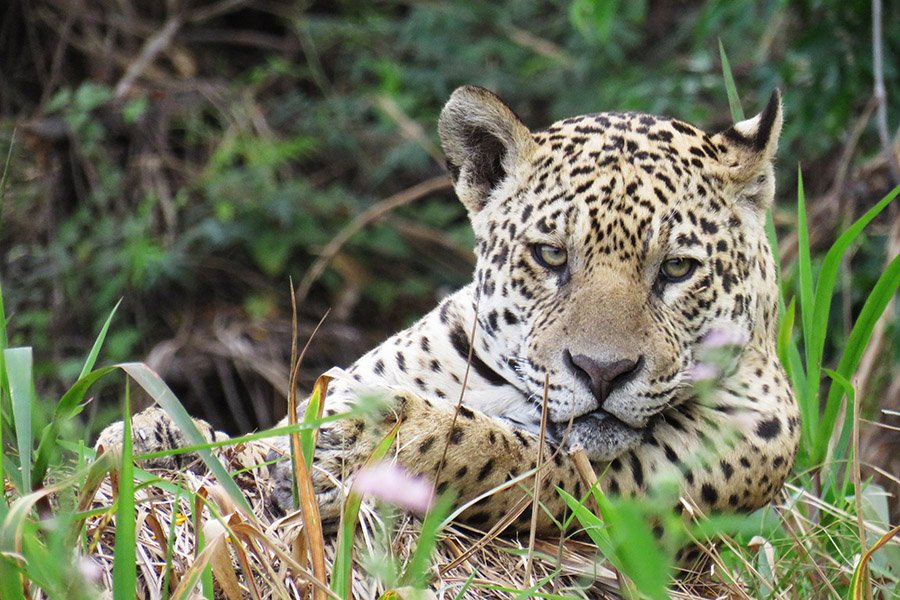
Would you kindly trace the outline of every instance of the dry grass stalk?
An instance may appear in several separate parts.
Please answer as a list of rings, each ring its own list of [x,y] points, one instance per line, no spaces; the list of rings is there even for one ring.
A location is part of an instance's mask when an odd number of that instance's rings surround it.
[[[527,562],[526,560],[525,580],[530,581],[531,579],[538,513],[539,509],[539,500],[541,496],[542,471],[544,450],[544,446],[546,435],[548,403],[549,393],[549,372],[545,377],[540,425],[538,450],[534,481],[532,508],[529,536]]]
[[[220,495],[210,491],[218,486],[207,478],[188,473],[158,471],[161,478],[177,481],[190,492],[176,497],[146,485],[138,491],[139,526],[137,530],[139,550],[139,598],[159,597],[163,583],[167,548],[172,550],[170,581],[184,591],[197,583],[196,577],[208,564],[213,566],[215,585],[223,597],[229,597],[224,587],[254,599],[311,598],[314,590],[323,598],[335,598],[324,581],[298,562],[290,549],[300,533],[302,519],[297,513],[280,518],[272,514],[266,500],[271,484],[264,469],[246,471],[237,480],[257,516],[255,523],[219,504]],[[452,597],[475,572],[479,584],[527,590],[534,584],[524,576],[523,559],[531,544],[508,538],[474,532],[452,525],[445,530],[433,561],[438,566],[434,587],[447,590]],[[611,571],[596,562],[595,549],[589,544],[572,539],[550,540],[535,539],[532,551],[532,577],[538,582],[557,572],[557,576],[539,591],[571,594],[575,598],[615,598],[617,586]],[[405,563],[415,545],[418,528],[413,517],[401,516],[394,531],[387,531],[380,514],[364,503],[357,535],[353,588],[354,598],[376,598],[386,591],[384,584],[365,575],[367,561],[384,542],[400,565]],[[107,511],[88,519],[87,537],[96,541],[91,550],[91,558],[102,568],[104,585],[110,586],[116,525]],[[108,478],[101,483],[90,509],[112,510],[114,488]],[[183,516],[196,512],[199,523],[207,532],[207,546],[198,554],[192,520]],[[472,585],[465,598],[504,598],[508,595]],[[335,538],[326,536],[323,551],[327,574],[335,555]],[[244,469],[239,453],[229,448],[222,453],[232,470]],[[522,511],[530,505],[530,498],[525,495]],[[173,539],[167,539],[170,526],[174,531]],[[196,506],[188,499],[193,494]]]
[[[290,443],[291,457],[297,489],[297,499],[300,506],[304,524],[303,533],[306,548],[313,567],[313,572],[318,580],[323,581],[327,579],[324,555],[325,547],[321,518],[315,496],[312,478],[302,451],[299,431],[295,430],[290,435]],[[300,354],[296,357],[297,339],[297,305],[292,284],[291,289],[293,334],[292,339],[292,363],[288,402],[287,418],[290,425],[298,425],[297,389],[296,380],[300,365],[318,326]],[[321,376],[316,383],[313,398],[318,394],[319,404],[316,419],[322,416],[330,376]],[[316,600],[323,600],[324,594],[321,587],[315,587],[314,596]]]

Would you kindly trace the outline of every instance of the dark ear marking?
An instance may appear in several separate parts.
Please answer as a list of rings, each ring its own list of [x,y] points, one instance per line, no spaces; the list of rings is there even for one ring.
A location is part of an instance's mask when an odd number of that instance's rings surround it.
[[[766,107],[760,117],[760,124],[753,142],[753,148],[757,151],[761,151],[766,147],[773,132],[773,127],[780,112],[781,100],[781,95],[779,89],[775,88],[772,93]]]
[[[741,145],[746,146],[756,152],[761,152],[766,148],[773,134],[776,122],[780,114],[781,100],[780,90],[775,88],[763,112],[758,116],[759,121],[751,137],[741,132],[734,126],[722,132],[723,136],[732,142]]]
[[[458,181],[460,173],[460,166],[452,163],[449,159],[444,162],[454,184]]]
[[[473,175],[476,181],[482,182],[489,189],[493,189],[507,175],[503,165],[506,154],[506,148],[501,140],[483,128],[474,127],[465,133],[466,144],[472,153]]]

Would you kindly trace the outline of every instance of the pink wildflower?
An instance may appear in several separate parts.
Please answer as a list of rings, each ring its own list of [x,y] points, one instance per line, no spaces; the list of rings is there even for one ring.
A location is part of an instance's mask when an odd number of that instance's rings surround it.
[[[352,490],[361,495],[367,494],[379,500],[420,513],[425,513],[432,505],[434,501],[434,493],[431,485],[426,479],[412,475],[404,469],[396,464],[383,461],[361,469],[354,478]]]
[[[76,569],[84,580],[93,584],[100,584],[102,577],[102,570],[99,564],[90,558],[82,556],[76,560]]]
[[[685,372],[685,376],[688,381],[697,382],[717,379],[721,373],[719,366],[704,362],[699,362],[691,365]]]
[[[735,327],[722,327],[712,329],[703,337],[702,344],[704,348],[712,349],[733,346],[742,347],[748,342],[748,336],[745,331]]]

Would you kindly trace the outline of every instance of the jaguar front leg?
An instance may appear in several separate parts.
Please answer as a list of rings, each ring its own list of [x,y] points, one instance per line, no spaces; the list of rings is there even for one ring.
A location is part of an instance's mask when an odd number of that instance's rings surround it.
[[[133,415],[131,423],[132,433],[132,450],[134,455],[146,454],[190,446],[194,445],[161,407],[154,405]],[[197,455],[189,453],[170,455],[143,461],[142,466],[150,468],[181,469],[185,468],[204,469]],[[106,427],[100,434],[95,444],[96,450],[117,451],[122,446],[124,426],[123,421],[118,421]],[[214,429],[210,424],[201,419],[191,419],[206,442],[223,441],[228,439],[227,435]]]
[[[526,475],[538,466],[539,441],[537,436],[468,408],[435,403],[410,393],[394,393],[387,408],[374,418],[354,416],[327,424],[319,432],[312,475],[323,520],[339,517],[346,483],[352,480],[353,474],[368,460],[379,441],[399,422],[399,426],[391,455],[404,468],[433,482],[438,493],[452,487],[456,492],[459,506],[525,475],[523,479],[481,499],[462,513],[459,520],[473,526],[485,527],[497,522],[533,490],[534,479]],[[565,512],[565,504],[554,488],[558,486],[577,496],[582,494],[582,486],[574,465],[565,454],[546,443],[543,452],[541,509],[538,518],[538,530],[556,532],[552,517],[559,519]],[[284,460],[274,470],[276,503],[284,509],[293,506],[290,461]],[[530,525],[531,513],[526,510],[519,517],[515,527],[524,529]],[[284,439],[281,446],[286,455],[287,443]]]

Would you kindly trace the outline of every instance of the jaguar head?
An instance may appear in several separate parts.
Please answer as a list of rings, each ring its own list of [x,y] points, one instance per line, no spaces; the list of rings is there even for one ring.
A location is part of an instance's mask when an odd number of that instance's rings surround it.
[[[776,92],[762,113],[713,136],[675,119],[635,113],[600,113],[559,121],[543,131],[531,132],[504,102],[485,89],[464,86],[454,93],[441,114],[439,131],[458,197],[468,210],[476,238],[475,285],[481,341],[498,369],[539,407],[546,390],[550,431],[584,447],[595,460],[608,460],[638,443],[644,429],[666,410],[697,398],[693,386],[704,341],[721,329],[735,333],[746,344],[770,348],[774,341],[776,287],[772,259],[764,231],[765,213],[774,196],[773,160],[782,121],[780,95]]]

